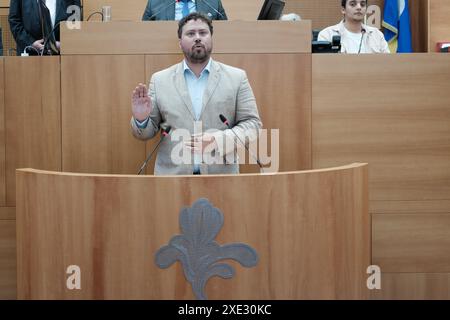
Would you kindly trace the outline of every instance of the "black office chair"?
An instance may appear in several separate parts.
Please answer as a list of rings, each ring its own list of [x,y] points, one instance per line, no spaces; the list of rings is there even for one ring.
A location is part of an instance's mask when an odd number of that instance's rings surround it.
[[[332,42],[326,41],[321,41],[313,40],[312,43],[312,53],[339,53],[341,50],[341,38],[338,34],[332,37]]]
[[[317,41],[318,37],[319,34],[321,30],[319,29],[313,29],[312,32],[312,41]]]

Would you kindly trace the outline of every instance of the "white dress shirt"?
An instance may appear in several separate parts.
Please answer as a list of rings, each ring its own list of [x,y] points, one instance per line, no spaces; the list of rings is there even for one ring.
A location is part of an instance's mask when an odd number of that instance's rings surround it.
[[[54,27],[55,23],[56,15],[56,1],[58,0],[45,0],[44,2],[48,9],[49,9],[51,20],[52,27]]]

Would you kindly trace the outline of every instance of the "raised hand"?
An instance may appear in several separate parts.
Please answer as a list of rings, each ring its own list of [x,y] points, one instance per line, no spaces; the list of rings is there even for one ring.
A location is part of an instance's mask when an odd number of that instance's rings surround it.
[[[152,105],[150,97],[149,98],[146,85],[141,83],[133,90],[132,97],[132,114],[135,119],[139,121],[143,121],[149,117],[151,113],[152,109]]]

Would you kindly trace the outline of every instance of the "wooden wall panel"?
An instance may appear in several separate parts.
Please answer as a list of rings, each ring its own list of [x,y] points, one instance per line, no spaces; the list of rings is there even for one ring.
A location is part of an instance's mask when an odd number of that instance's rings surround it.
[[[180,54],[180,49],[177,34],[178,24],[173,21],[160,21],[158,22],[112,22],[108,23],[86,22],[81,23],[81,30],[70,30],[63,26],[60,36],[65,40],[62,46],[62,55],[94,54],[98,55],[141,54]],[[276,21],[262,21],[258,22],[238,21],[231,23],[224,21],[216,21],[214,25],[214,33],[213,37],[214,43],[213,52],[238,54],[253,53],[311,53],[311,26],[310,21],[302,21],[294,23],[280,23]]]
[[[5,59],[0,59],[0,207],[0,292],[0,299],[16,299],[16,257],[15,250],[16,246],[15,229],[15,208],[5,207],[6,203],[6,161],[5,116]]]
[[[244,0],[246,1],[238,0],[222,0],[223,6],[227,14],[228,20],[242,20],[253,21],[257,20],[260,10],[265,0]]]
[[[15,220],[0,220],[0,300],[7,299],[11,300],[16,298],[16,287],[17,283],[16,270],[16,224]]]
[[[15,207],[0,207],[0,220],[15,220]]]
[[[312,28],[317,29],[321,29],[327,26],[335,24],[339,22],[342,17],[340,6],[340,0],[323,0],[319,1],[315,0],[287,0],[283,13],[285,14],[290,13],[297,13],[304,20],[312,20]]]
[[[430,27],[429,51],[434,53],[437,42],[450,42],[450,2],[446,0],[430,0],[429,29]]]
[[[445,84],[450,82],[450,56],[436,54],[432,55],[413,54],[409,55],[360,56],[356,57],[327,55],[313,55],[312,132],[313,168],[324,167],[348,161],[363,161],[369,163],[369,181],[370,211],[372,215],[372,263],[380,266],[382,271],[382,291],[372,291],[371,299],[435,299],[448,297],[447,275],[435,277],[434,273],[448,273],[450,269],[450,255],[448,249],[450,242],[450,106],[450,93]]]
[[[101,7],[104,5],[111,5],[111,15],[113,21],[141,21],[148,0],[130,0],[126,1],[120,0],[84,0],[84,19],[87,19],[90,14],[97,11],[101,11]],[[264,0],[221,0],[229,20],[247,20],[254,21],[257,17]],[[90,21],[101,21],[101,15],[95,15],[91,17]]]
[[[66,56],[62,58],[62,128],[63,171],[83,172],[136,174],[145,157],[145,149],[131,134],[129,122],[131,117],[131,97],[132,91],[139,82],[144,82],[144,56]]]
[[[450,199],[446,199],[428,200],[416,199],[418,200],[399,200],[391,201],[387,200],[383,201],[371,201],[370,206],[370,212],[374,214],[399,213],[417,213],[421,214],[434,213],[450,213]]]
[[[428,25],[429,17],[429,2],[435,0],[409,0],[410,15],[411,27],[413,50],[415,52],[428,52],[429,24]]]
[[[96,15],[92,15],[95,12],[102,12],[102,6],[111,6],[111,19],[114,21],[140,21],[145,10],[146,5],[148,0],[129,0],[125,1],[121,0],[83,0],[83,17],[86,21],[91,14],[92,16],[89,21],[101,21],[101,16],[97,14]]]
[[[313,167],[317,169],[351,161],[369,162],[370,194],[371,200],[408,200],[423,201],[449,199],[450,186],[450,92],[447,85],[450,81],[450,56],[437,54],[432,56],[419,54],[409,55],[378,55],[356,56],[313,55],[313,112],[312,119]]]
[[[0,206],[6,206],[6,149],[5,126],[5,121],[6,123],[5,114],[5,85],[4,62],[5,61],[2,57],[0,60]]]
[[[255,95],[261,119],[263,123],[263,128],[270,130],[279,129],[279,171],[286,171],[311,169],[311,56],[307,54],[260,54],[258,55],[215,55],[216,59],[223,62],[246,70],[251,85]]]
[[[446,214],[378,214],[372,215],[372,263],[381,267],[382,272],[403,272],[422,273],[426,272],[435,273],[450,273],[450,213]]]
[[[450,300],[450,273],[382,273],[381,278],[381,290],[371,290],[371,300]]]
[[[52,170],[61,170],[61,118],[60,107],[61,103],[60,90],[60,62],[59,57],[29,57],[25,59],[20,57],[9,57],[5,64],[5,76],[7,80],[5,84],[6,148],[6,206],[15,206],[15,168],[31,167]]]

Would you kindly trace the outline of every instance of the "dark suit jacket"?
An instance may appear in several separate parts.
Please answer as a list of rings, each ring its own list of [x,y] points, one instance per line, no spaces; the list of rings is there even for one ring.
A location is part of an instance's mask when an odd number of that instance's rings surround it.
[[[10,28],[17,45],[17,55],[21,54],[26,46],[32,45],[36,40],[43,39],[41,28],[38,5],[36,0],[11,0],[10,3],[9,20]],[[66,13],[67,7],[74,5],[81,6],[80,0],[57,0],[56,7],[55,25],[61,21],[65,21],[71,15]],[[60,38],[59,33],[59,25],[55,30],[55,37],[58,42]]]
[[[155,16],[150,20],[175,20],[175,1],[169,0],[149,0],[142,18],[142,20],[149,20],[154,14]],[[212,20],[227,20],[227,16],[220,0],[196,0],[196,11],[202,13],[206,15]]]

